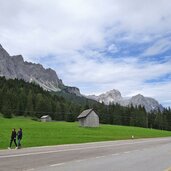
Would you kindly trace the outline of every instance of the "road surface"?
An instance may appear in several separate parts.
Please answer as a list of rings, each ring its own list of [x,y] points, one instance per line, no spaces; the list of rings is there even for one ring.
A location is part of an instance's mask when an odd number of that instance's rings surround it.
[[[18,150],[0,150],[0,171],[161,171],[170,170],[171,164],[171,138],[155,138],[153,139],[125,140],[119,141],[114,141],[91,143],[80,144],[66,145],[60,145],[56,146],[44,147],[26,148]]]

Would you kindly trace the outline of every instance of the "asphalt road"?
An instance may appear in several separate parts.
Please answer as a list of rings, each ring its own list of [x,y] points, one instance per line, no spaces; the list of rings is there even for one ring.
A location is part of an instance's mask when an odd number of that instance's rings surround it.
[[[17,150],[0,150],[0,171],[65,171],[164,171],[171,167],[171,138],[156,138],[154,139],[149,139],[117,141],[90,143],[69,145],[65,145],[45,147],[28,148]]]

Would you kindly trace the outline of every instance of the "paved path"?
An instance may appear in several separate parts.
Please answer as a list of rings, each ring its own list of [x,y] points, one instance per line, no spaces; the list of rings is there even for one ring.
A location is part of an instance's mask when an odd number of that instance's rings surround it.
[[[112,171],[163,171],[171,167],[171,138],[156,138],[154,139],[150,139],[115,141],[91,143],[69,145],[65,145],[46,147],[27,148],[18,150],[0,150],[0,171],[48,171]]]

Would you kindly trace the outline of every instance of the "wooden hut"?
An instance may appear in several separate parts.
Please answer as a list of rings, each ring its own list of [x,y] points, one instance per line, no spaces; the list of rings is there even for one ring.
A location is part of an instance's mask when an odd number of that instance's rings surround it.
[[[85,127],[99,127],[99,118],[98,116],[93,109],[86,109],[88,110],[84,110],[77,118],[80,124],[80,126]]]

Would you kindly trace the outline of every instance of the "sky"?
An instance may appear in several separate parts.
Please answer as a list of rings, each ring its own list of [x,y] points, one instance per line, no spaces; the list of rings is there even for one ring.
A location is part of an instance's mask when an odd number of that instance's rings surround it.
[[[171,105],[171,5],[170,0],[75,0],[4,0],[0,0],[0,44],[12,55],[23,54],[24,60],[36,63],[40,63],[46,68],[51,68],[55,70],[59,78],[63,80],[64,84],[78,87],[83,95],[94,94],[98,95],[112,89],[118,89],[124,97],[129,97],[138,94],[142,94],[148,97],[153,97],[166,107]]]

